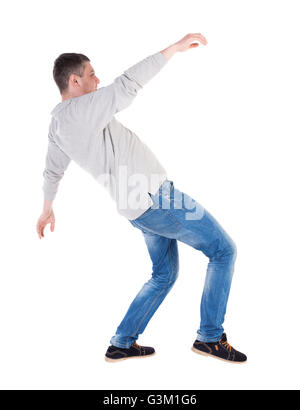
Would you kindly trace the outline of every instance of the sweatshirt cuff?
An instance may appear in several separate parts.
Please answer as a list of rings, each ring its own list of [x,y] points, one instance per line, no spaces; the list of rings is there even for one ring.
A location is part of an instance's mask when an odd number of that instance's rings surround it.
[[[166,58],[162,52],[157,52],[154,56],[157,62],[161,67],[165,65],[169,60]]]
[[[43,189],[43,194],[44,200],[53,201],[55,198],[56,197],[56,193],[50,192]]]

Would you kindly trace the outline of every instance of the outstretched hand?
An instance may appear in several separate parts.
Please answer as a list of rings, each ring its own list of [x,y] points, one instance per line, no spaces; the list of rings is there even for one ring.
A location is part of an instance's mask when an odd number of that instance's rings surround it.
[[[53,210],[51,209],[52,210],[46,213],[42,213],[37,223],[36,228],[38,234],[40,239],[43,237],[44,237],[44,229],[46,226],[46,225],[50,223],[50,229],[52,233],[54,231],[55,223],[55,218]]]
[[[180,40],[179,41],[175,43],[177,52],[178,51],[183,52],[188,50],[199,46],[199,42],[204,45],[208,44],[206,39],[202,34],[198,33],[193,33],[195,34],[188,34]]]

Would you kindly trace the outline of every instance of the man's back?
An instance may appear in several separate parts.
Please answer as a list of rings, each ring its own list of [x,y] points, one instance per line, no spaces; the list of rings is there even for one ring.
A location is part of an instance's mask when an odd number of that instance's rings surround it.
[[[99,183],[107,188],[112,198],[116,201],[118,212],[129,219],[135,219],[153,204],[148,192],[156,193],[160,185],[168,177],[165,170],[148,147],[139,139],[137,135],[117,121],[114,115],[131,104],[137,93],[168,61],[160,51],[144,59],[127,70],[110,85],[78,97],[68,99],[58,104],[51,112],[52,118],[49,129],[49,143],[44,174],[44,194],[46,200],[53,200],[56,194],[59,182],[71,159],[93,176]]]

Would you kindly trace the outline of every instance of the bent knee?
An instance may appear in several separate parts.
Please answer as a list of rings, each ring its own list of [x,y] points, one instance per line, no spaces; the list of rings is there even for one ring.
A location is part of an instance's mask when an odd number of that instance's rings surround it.
[[[178,279],[179,273],[179,265],[176,265],[174,272],[174,282]]]
[[[233,260],[235,260],[237,256],[237,247],[235,242],[230,238],[228,238],[227,242],[226,240],[226,245],[225,245],[223,253],[227,256],[231,256]]]
[[[219,240],[219,244],[211,258],[215,260],[226,258],[226,259],[231,258],[229,259],[235,260],[237,255],[237,247],[234,241],[227,235],[225,239],[224,237],[220,242]]]
[[[169,272],[161,273],[161,272],[153,274],[152,277],[151,282],[159,285],[159,287],[166,287],[171,286],[174,284],[178,277],[179,273],[179,269],[178,265],[173,265],[172,270],[167,271]]]
[[[180,265],[177,264],[173,265],[172,274],[170,276],[169,281],[169,285],[171,286],[175,283],[178,278],[179,274],[179,266]]]
[[[176,263],[176,265],[173,265],[172,270],[170,273],[168,283],[169,285],[173,285],[178,278],[179,274],[179,267]]]

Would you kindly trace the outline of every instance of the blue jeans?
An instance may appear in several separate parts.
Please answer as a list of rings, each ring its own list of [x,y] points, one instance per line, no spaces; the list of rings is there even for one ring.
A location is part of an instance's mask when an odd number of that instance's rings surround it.
[[[138,335],[142,333],[150,320],[174,284],[178,276],[179,264],[177,240],[185,243],[204,253],[209,259],[200,308],[201,323],[196,336],[197,340],[208,342],[218,341],[222,336],[224,330],[222,326],[225,316],[236,256],[236,247],[234,242],[207,210],[189,196],[175,188],[173,182],[167,179],[163,183],[155,195],[149,193],[154,204],[135,220],[128,220],[132,225],[140,230],[144,237],[152,263],[152,276],[144,285],[131,304],[125,316],[110,341],[112,345],[123,348],[129,348],[132,343],[138,339]]]

